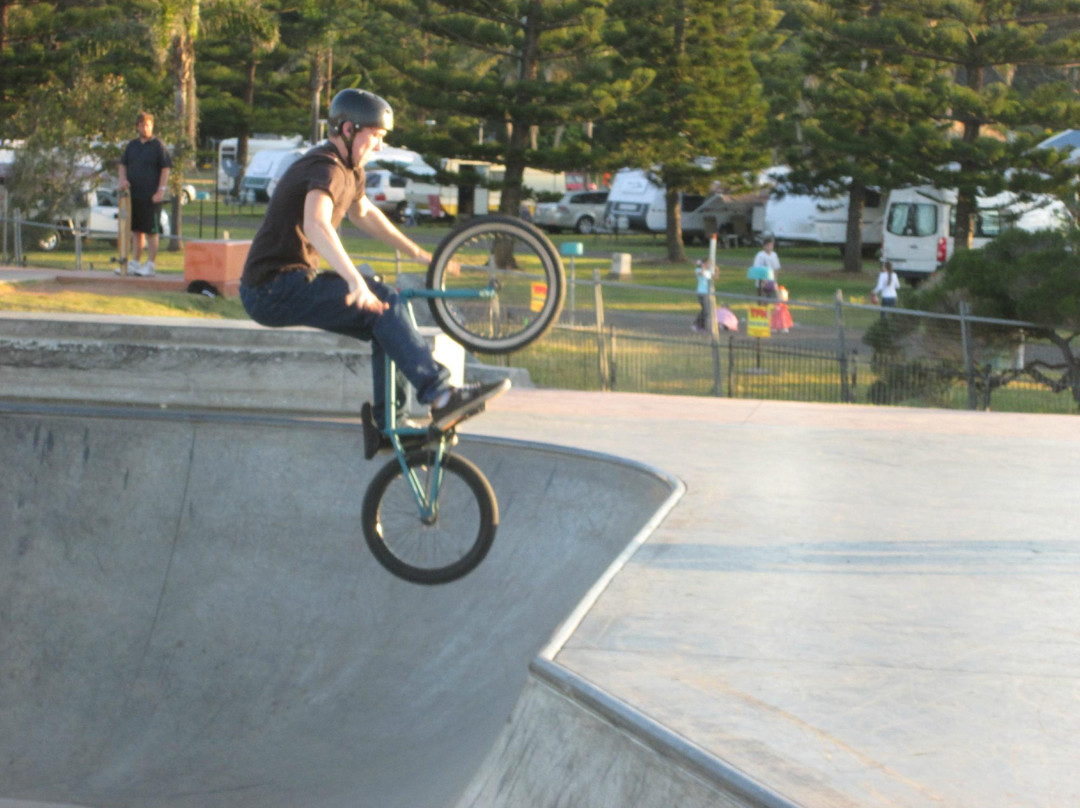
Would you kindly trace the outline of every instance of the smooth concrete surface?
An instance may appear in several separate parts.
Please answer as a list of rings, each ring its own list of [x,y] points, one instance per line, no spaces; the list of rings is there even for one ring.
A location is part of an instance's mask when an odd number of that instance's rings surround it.
[[[372,394],[370,343],[304,327],[272,329],[247,321],[171,317],[146,317],[0,312],[0,391],[6,398],[84,403],[253,410],[304,415],[355,415]],[[451,369],[451,381],[459,385],[464,379],[465,354],[461,346],[434,327],[420,327],[438,360]],[[409,410],[422,411],[409,397]]]
[[[667,728],[695,753],[765,790],[761,803],[823,808],[854,806],[989,808],[1069,808],[1080,804],[1077,731],[1080,726],[1080,419],[1074,416],[1024,415],[531,390],[511,392],[467,430],[609,452],[670,470],[688,487],[663,523],[572,626],[541,655],[621,708],[610,712]],[[534,710],[538,690],[533,682],[462,805],[508,808],[656,804],[612,739],[598,741],[594,711]]]
[[[493,549],[479,570],[448,586],[422,587],[399,581],[379,567],[364,545],[358,520],[367,480],[386,459],[365,464],[356,422],[0,403],[0,788],[0,806],[17,808],[44,803],[107,808],[356,808],[421,808],[453,805],[510,716],[532,660],[569,612],[671,494],[674,480],[636,464],[584,453],[476,438],[463,439],[460,451],[487,472],[498,497],[501,521]]]

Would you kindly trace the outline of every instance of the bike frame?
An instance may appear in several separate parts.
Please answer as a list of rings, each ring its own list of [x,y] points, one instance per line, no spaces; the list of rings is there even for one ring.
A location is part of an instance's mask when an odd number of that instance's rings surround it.
[[[396,409],[397,391],[396,364],[387,356],[385,363],[385,425],[382,431],[389,439],[417,505],[422,521],[429,524],[436,520],[438,511],[438,501],[443,475],[443,460],[448,451],[448,446],[453,435],[453,428],[447,433],[428,428],[398,426]],[[433,472],[426,487],[407,463],[403,438],[432,436],[435,444]],[[416,324],[412,303],[413,298],[436,299],[473,299],[494,298],[496,293],[492,286],[480,289],[441,290],[425,289],[406,289],[399,292],[400,298],[404,301],[414,325]]]

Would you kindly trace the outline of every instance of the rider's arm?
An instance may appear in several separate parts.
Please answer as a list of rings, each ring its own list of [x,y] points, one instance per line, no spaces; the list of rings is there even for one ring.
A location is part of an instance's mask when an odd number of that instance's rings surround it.
[[[403,233],[365,196],[361,196],[349,209],[348,214],[351,221],[365,234],[380,241],[415,261],[426,265],[430,263],[432,257],[430,253],[411,240]]]
[[[332,223],[333,203],[331,196],[325,190],[315,189],[308,192],[305,198],[303,229],[305,235],[319,253],[335,272],[347,281],[349,292],[348,301],[360,308],[372,311],[382,311],[386,309],[386,305],[374,295],[348,256]]]

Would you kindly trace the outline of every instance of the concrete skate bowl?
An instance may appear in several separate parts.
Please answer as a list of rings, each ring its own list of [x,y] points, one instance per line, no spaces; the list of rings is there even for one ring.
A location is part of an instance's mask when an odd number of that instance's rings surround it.
[[[639,466],[595,455],[482,439],[464,439],[459,450],[486,471],[499,498],[501,524],[492,552],[478,570],[452,585],[425,588],[396,580],[374,562],[361,538],[360,508],[368,478],[386,461],[364,462],[356,424],[155,411],[0,404],[0,763],[0,806],[61,803],[78,806],[200,808],[435,807],[456,802],[508,718],[525,681],[529,662],[575,605],[672,493],[672,480]]]

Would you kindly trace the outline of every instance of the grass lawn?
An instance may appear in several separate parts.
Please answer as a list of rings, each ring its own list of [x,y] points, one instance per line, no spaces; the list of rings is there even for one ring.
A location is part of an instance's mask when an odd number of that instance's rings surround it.
[[[594,235],[559,234],[551,237],[557,247],[567,241],[581,241],[586,254],[574,260],[576,308],[591,311],[594,299],[588,284],[595,270],[607,282],[613,253],[630,253],[632,265],[631,275],[624,283],[604,285],[604,303],[613,309],[691,315],[696,309],[694,261],[707,256],[706,246],[687,246],[687,262],[674,264],[667,260],[664,237],[646,234]],[[0,310],[67,311],[219,317],[244,317],[244,311],[230,301],[209,302],[181,292],[145,292],[129,281],[123,288],[102,289],[100,294],[73,285],[23,284],[0,286]],[[843,274],[838,250],[797,247],[779,249],[784,268],[779,277],[794,301],[833,302],[837,289],[843,289],[846,300],[864,302],[876,278],[876,262],[868,261],[862,275]],[[225,237],[250,240],[262,222],[265,205],[218,205],[216,217],[212,199],[183,207],[183,230],[187,239]],[[343,244],[357,263],[369,263],[375,271],[392,280],[398,271],[423,272],[425,268],[410,262],[396,261],[392,250],[373,240],[361,237],[351,225],[342,228]],[[719,251],[716,287],[719,294],[753,295],[755,286],[745,276],[757,248],[746,247]],[[116,255],[115,242],[98,239],[84,243],[82,253],[83,268],[111,277]],[[54,252],[31,252],[26,256],[29,267],[74,269],[73,246],[67,242]],[[170,240],[163,237],[156,268],[160,277],[179,276],[183,271],[183,250],[169,250]],[[432,250],[447,231],[447,224],[426,223],[406,230],[412,238]],[[569,277],[571,267],[568,259],[564,259]]]

